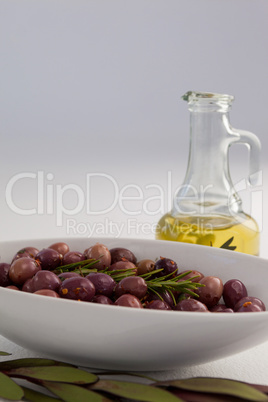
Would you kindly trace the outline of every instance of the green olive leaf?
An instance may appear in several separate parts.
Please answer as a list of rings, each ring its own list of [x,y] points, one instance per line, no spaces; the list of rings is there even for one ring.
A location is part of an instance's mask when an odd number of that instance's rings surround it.
[[[132,376],[145,379],[150,381],[153,382],[157,382],[158,380],[154,378],[142,374],[130,372],[123,371],[125,372],[117,371],[112,371],[106,372],[102,371],[100,374],[100,372],[96,373],[100,378],[100,380],[102,376],[112,376],[116,375],[125,376]],[[95,374],[94,372],[93,374]]]
[[[89,387],[91,389],[108,392],[114,395],[134,400],[150,402],[179,402],[179,401],[183,402],[183,400],[169,392],[163,389],[152,386],[128,382],[108,380],[100,380],[95,384]]]
[[[42,367],[25,367],[13,369],[5,372],[11,377],[30,378],[41,380],[72,383],[79,384],[90,384],[96,382],[99,378],[95,375],[87,372],[76,368],[71,367],[57,366],[47,366]]]
[[[42,385],[66,402],[105,402],[110,402],[111,400],[97,393],[85,388],[76,385],[63,383],[52,382],[46,381],[42,381]]]
[[[220,378],[214,378],[196,377],[198,378],[193,378],[181,380],[167,381],[155,384],[160,385],[175,387],[181,389],[198,392],[204,392],[211,393],[234,396],[245,400],[246,401],[253,401],[255,402],[268,401],[268,397],[263,393],[255,388],[245,383],[233,380],[224,379]]]
[[[245,402],[245,400],[243,399],[228,395],[213,394],[213,393],[209,394],[209,393],[192,392],[192,391],[181,390],[173,388],[170,392],[171,392],[182,399],[183,401],[198,402]]]
[[[20,359],[16,359],[3,362],[0,362],[0,370],[8,370],[16,368],[25,367],[30,367],[49,366],[61,366],[74,367],[74,366],[67,363],[65,363],[53,360],[48,359],[36,358],[24,358]]]
[[[8,356],[12,354],[2,351],[0,351],[0,356]]]
[[[0,397],[11,400],[16,401],[21,400],[22,396],[23,398],[24,393],[21,387],[18,385],[11,379],[3,373],[0,372]]]
[[[48,396],[39,392],[35,390],[30,389],[25,387],[22,387],[24,394],[23,400],[31,402],[53,402],[60,401],[60,399]]]

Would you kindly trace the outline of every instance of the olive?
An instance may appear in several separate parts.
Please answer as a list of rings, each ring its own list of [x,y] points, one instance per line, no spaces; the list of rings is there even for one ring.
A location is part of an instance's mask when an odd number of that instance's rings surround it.
[[[130,276],[122,279],[116,286],[114,291],[115,293],[115,297],[118,298],[122,295],[125,294],[130,294],[135,296],[139,299],[141,299],[146,295],[147,291],[147,285],[145,281],[142,277],[136,276]]]
[[[140,301],[136,296],[129,294],[124,294],[118,298],[115,302],[114,304],[120,306],[136,308],[143,308],[143,307]]]
[[[35,258],[39,251],[39,250],[33,247],[26,247],[21,249],[13,256],[12,263],[15,260],[20,258],[23,257]]]
[[[33,283],[32,279],[34,278],[29,278],[31,279],[27,279],[23,285],[22,287],[22,291],[32,293],[34,292]]]
[[[10,285],[5,288],[7,288],[15,290],[20,290],[17,286],[13,285]]]
[[[263,311],[262,307],[260,305],[256,304],[255,303],[250,301],[247,301],[239,307],[236,311],[237,312],[259,312]]]
[[[223,304],[219,304],[215,306],[210,309],[211,312],[219,312],[234,313],[234,310],[230,308],[228,308]]]
[[[116,283],[112,277],[111,276],[104,273],[96,272],[98,273],[91,273],[85,277],[88,279],[94,284],[95,288],[96,294],[105,295],[103,296],[111,297],[114,289],[116,285]]]
[[[172,310],[169,304],[159,299],[157,300],[153,300],[149,302],[146,303],[145,308],[149,309],[166,310]]]
[[[225,303],[227,307],[234,308],[237,302],[244,297],[248,296],[247,290],[245,286],[240,280],[236,279],[231,279],[224,284],[223,293],[223,298]]]
[[[209,312],[209,311],[206,305],[197,300],[193,299],[189,298],[191,299],[186,299],[182,300],[175,306],[174,310],[177,311],[188,311],[205,312]]]
[[[55,243],[48,247],[48,248],[56,250],[57,252],[63,256],[68,252],[70,251],[69,247],[66,243],[62,242],[59,242]]]
[[[155,268],[155,262],[153,260],[147,259],[143,259],[137,263],[137,273],[138,275],[142,275],[150,272],[154,270]]]
[[[205,276],[204,278],[199,281],[199,283],[205,285],[204,287],[200,287],[195,290],[195,293],[199,295],[198,301],[199,301],[205,304],[208,308],[215,306],[219,301],[222,295],[223,289],[223,283],[221,279],[217,277],[213,276]]]
[[[88,302],[92,300],[95,295],[95,288],[92,282],[86,278],[80,277],[73,277],[64,280],[59,289],[59,295],[64,298],[69,299],[84,301]]]
[[[9,277],[9,274],[10,264],[4,263],[0,263],[0,286],[5,287],[11,285],[12,282],[11,281]]]
[[[104,304],[108,305],[112,305],[113,304],[112,300],[108,297],[107,296],[98,294],[99,295],[95,295],[92,300],[93,303]]]
[[[199,282],[200,280],[204,278],[204,275],[198,271],[196,270],[192,270],[192,271],[181,279],[182,281],[186,280],[190,280],[195,283]],[[186,270],[181,272],[178,274],[180,275],[184,273],[189,271],[190,270]],[[191,278],[195,276],[199,276],[198,278],[192,279]]]
[[[62,265],[66,265],[71,264],[82,261],[85,259],[84,255],[82,253],[74,251],[69,251],[63,256]]]
[[[12,282],[16,284],[23,285],[26,280],[33,277],[37,272],[41,270],[40,264],[35,260],[27,257],[23,257],[14,261],[11,265],[9,271],[9,276]]]
[[[50,248],[46,248],[42,250],[35,256],[36,261],[39,261],[43,270],[53,270],[57,268],[57,267],[61,265],[62,257],[62,255],[57,251],[53,249]]]
[[[125,270],[132,269],[135,274],[137,273],[137,269],[135,265],[131,262],[127,261],[119,261],[113,264],[109,267],[109,271]],[[129,272],[131,272],[130,270]]]
[[[129,250],[125,248],[113,248],[110,250],[111,256],[111,264],[112,264],[118,261],[123,261],[127,260],[133,263],[134,264],[136,264],[137,260],[134,254]]]
[[[244,303],[248,302],[252,302],[252,303],[257,305],[263,310],[261,311],[266,311],[266,309],[265,305],[259,298],[255,297],[251,297],[247,296],[248,297],[244,297],[237,302],[234,308],[235,313]]]
[[[160,259],[156,261],[155,265],[155,269],[163,269],[163,271],[156,275],[159,276],[163,276],[173,273],[175,277],[177,270],[178,272],[178,267],[175,261],[172,260],[172,259],[160,257]]]
[[[37,272],[33,278],[32,279],[32,283],[31,285],[34,291],[35,292],[42,289],[49,289],[54,291],[57,292],[62,283],[60,279],[57,275],[50,271],[46,270],[40,270],[42,271]]]
[[[100,261],[95,264],[94,263],[94,268],[99,269],[97,270],[102,270],[110,266],[111,262],[111,256],[110,252],[106,246],[102,244],[98,243],[93,246],[87,249],[84,253],[85,259],[93,259],[98,260]]]
[[[80,275],[78,273],[74,272],[63,272],[59,274],[58,275],[58,276],[61,280],[62,281],[68,278],[75,277],[80,277]]]
[[[45,295],[43,296],[48,296],[56,298],[57,298],[61,297],[54,291],[50,289],[41,289],[36,291],[35,290],[34,294]]]
[[[163,301],[169,305],[170,307],[174,307],[174,302],[172,297],[169,292],[165,290],[166,291],[160,292],[157,293],[162,297]],[[150,293],[149,299],[150,301],[155,300],[161,300],[159,296],[157,294],[153,293],[151,295]]]

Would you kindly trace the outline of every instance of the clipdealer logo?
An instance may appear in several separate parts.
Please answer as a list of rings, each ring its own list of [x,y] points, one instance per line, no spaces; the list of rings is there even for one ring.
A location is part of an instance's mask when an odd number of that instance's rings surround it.
[[[64,226],[64,220],[70,218],[69,227],[74,229],[74,216],[84,213],[88,216],[93,216],[105,217],[117,208],[125,215],[131,217],[137,217],[142,215],[153,216],[160,216],[171,210],[174,205],[178,214],[186,213],[184,206],[189,202],[195,207],[191,210],[187,209],[188,215],[202,215],[202,210],[207,192],[211,190],[211,185],[204,187],[200,184],[199,189],[189,185],[184,185],[174,188],[172,184],[172,172],[168,171],[164,185],[153,183],[142,186],[132,183],[125,184],[121,187],[113,176],[102,172],[86,174],[84,187],[75,183],[59,184],[55,182],[54,173],[36,172],[24,172],[16,174],[10,178],[6,186],[5,197],[8,208],[13,212],[22,216],[43,215],[55,215],[56,226]],[[244,179],[240,180],[234,187],[237,192],[243,192],[245,189],[249,196],[249,213],[255,217],[262,230],[262,202],[263,192],[261,187],[262,183],[261,173],[258,185],[249,191],[248,181]],[[183,194],[185,189],[191,190],[185,198],[180,196],[180,203],[176,202],[175,194]],[[228,201],[233,200],[233,189],[231,189]],[[230,213],[232,213],[231,201],[228,205]],[[27,208],[24,204],[23,200],[27,200]],[[130,223],[133,227],[133,219]],[[70,198],[72,202],[70,207]]]
[[[111,213],[116,207],[126,215],[133,216],[137,216],[143,213],[152,216],[162,213],[171,208],[173,199],[173,193],[171,187],[171,171],[167,175],[167,182],[165,188],[157,184],[147,184],[144,188],[136,184],[125,184],[121,188],[113,176],[105,173],[87,173],[84,187],[74,183],[69,183],[64,185],[54,183],[54,174],[50,173],[45,174],[42,170],[37,172],[25,172],[14,175],[8,182],[6,186],[5,196],[7,205],[12,212],[24,216],[41,215],[45,214],[50,215],[56,215],[56,226],[62,226],[64,217],[73,216],[83,212],[90,216],[102,216]],[[33,195],[30,207],[22,206],[24,198],[29,198],[29,192]],[[107,188],[109,189],[104,196],[107,204],[104,206],[100,199]],[[75,205],[67,206],[69,198],[75,199]],[[24,183],[27,182],[28,196],[24,192]],[[15,194],[17,188],[23,188],[19,196]]]

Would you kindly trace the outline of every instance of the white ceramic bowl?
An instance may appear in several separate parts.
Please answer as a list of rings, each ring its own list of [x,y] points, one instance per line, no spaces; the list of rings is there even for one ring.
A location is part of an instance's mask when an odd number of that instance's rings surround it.
[[[0,334],[27,349],[46,354],[51,357],[80,365],[95,368],[138,371],[171,369],[178,366],[198,364],[226,357],[254,346],[268,340],[268,312],[225,314],[216,313],[180,312],[139,309],[77,302],[69,300],[57,299],[6,289],[0,287]],[[224,282],[230,279],[237,278],[244,282],[250,295],[260,297],[268,307],[268,261],[263,259],[231,251],[202,246],[164,241],[129,239],[68,239],[61,239],[67,242],[72,250],[81,251],[99,241],[110,247],[125,247],[133,251],[138,259],[147,258],[155,259],[164,256],[175,260],[181,270],[196,269],[207,275],[220,276]],[[25,246],[47,247],[58,239],[5,242],[0,243],[1,262],[9,262],[16,251]]]

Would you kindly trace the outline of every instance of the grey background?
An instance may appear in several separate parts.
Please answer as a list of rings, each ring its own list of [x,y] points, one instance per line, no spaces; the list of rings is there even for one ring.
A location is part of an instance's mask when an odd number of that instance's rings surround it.
[[[130,183],[142,187],[146,196],[153,195],[144,186],[155,183],[167,190],[167,175],[170,170],[173,191],[183,180],[187,164],[189,137],[189,116],[186,103],[179,99],[188,89],[232,94],[236,97],[231,114],[231,122],[234,127],[249,130],[257,134],[262,143],[262,159],[263,181],[259,187],[241,192],[247,212],[252,212],[262,228],[262,242],[266,242],[268,230],[264,224],[266,215],[260,203],[252,207],[252,191],[262,192],[263,205],[267,204],[267,176],[266,159],[268,144],[267,82],[268,60],[267,42],[268,30],[268,3],[264,0],[238,0],[234,1],[212,0],[95,0],[59,1],[1,0],[0,5],[0,157],[1,164],[0,239],[60,236],[66,235],[66,226],[56,226],[55,212],[22,217],[11,211],[6,202],[5,189],[12,176],[21,172],[44,172],[45,185],[60,186],[72,183],[85,188],[86,174],[100,172],[111,175],[121,188]],[[248,152],[244,146],[234,146],[229,154],[233,182],[237,183],[248,175]],[[37,199],[36,183],[31,179],[18,183],[14,189],[14,198],[21,207],[32,208]],[[91,195],[94,208],[109,206],[113,197],[111,183],[103,182],[99,178]],[[121,223],[129,217],[116,206],[111,213],[96,217],[89,217],[84,210],[74,218],[79,222],[101,222],[106,218]],[[162,213],[151,216],[142,213],[135,217],[141,222],[157,222]],[[77,196],[71,192],[65,198],[66,208],[74,208]],[[46,180],[48,173],[53,173],[52,181]],[[129,201],[129,209],[137,207]],[[168,201],[163,208],[168,210]],[[138,234],[122,232],[126,235]]]

